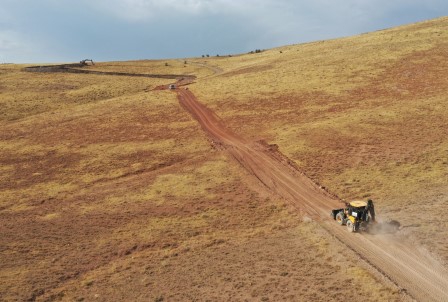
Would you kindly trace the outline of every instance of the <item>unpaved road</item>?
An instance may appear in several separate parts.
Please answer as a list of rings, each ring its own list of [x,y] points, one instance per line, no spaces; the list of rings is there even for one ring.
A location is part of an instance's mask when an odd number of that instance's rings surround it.
[[[250,142],[228,129],[215,113],[197,101],[196,97],[189,90],[181,89],[176,89],[180,103],[200,124],[212,141],[226,150],[243,166],[256,177],[270,190],[290,201],[299,211],[317,221],[331,234],[400,287],[412,297],[419,301],[448,301],[448,272],[424,250],[414,245],[410,241],[399,234],[379,234],[375,235],[350,233],[345,228],[338,225],[329,216],[330,210],[342,206],[341,201],[322,189],[301,173],[283,156],[279,152],[265,144],[256,142]]]
[[[118,76],[141,77],[153,78],[168,79],[180,79],[177,81],[181,81],[187,79],[191,83],[197,76],[187,75],[165,74],[145,74],[137,73],[119,72],[103,71],[83,69],[87,65],[79,64],[74,64],[51,65],[45,66],[32,66],[23,68],[23,70],[29,72],[52,73],[58,73],[56,72],[64,73],[87,74],[99,75]]]

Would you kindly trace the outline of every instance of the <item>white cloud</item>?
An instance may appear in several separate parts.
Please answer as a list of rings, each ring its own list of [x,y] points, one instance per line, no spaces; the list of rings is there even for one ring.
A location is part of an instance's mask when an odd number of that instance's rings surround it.
[[[105,45],[115,45],[110,51],[114,58],[137,56],[145,57],[151,51],[149,55],[157,57],[174,56],[184,57],[186,51],[191,54],[202,52],[205,48],[212,52],[222,51],[223,47],[229,52],[245,51],[256,48],[267,48],[283,45],[345,36],[423,20],[448,14],[448,1],[444,0],[94,0],[76,0],[0,0],[0,61],[5,57],[50,59],[68,57],[81,52],[103,53]],[[181,33],[171,41],[166,41],[166,35],[174,36]],[[96,43],[99,39],[105,43]]]
[[[157,25],[159,20],[169,20],[173,24],[178,24],[182,30],[181,20],[186,21],[189,17],[192,21],[205,19],[209,22],[214,19],[226,20],[238,25],[247,33],[253,33],[249,39],[256,44],[263,44],[266,48],[287,43],[294,43],[331,38],[350,35],[397,25],[403,22],[415,22],[415,16],[403,17],[414,12],[416,7],[423,9],[446,8],[445,0],[98,0],[94,1],[84,0],[86,6],[129,23],[139,24],[150,23]],[[211,25],[205,22],[204,28]]]
[[[40,41],[34,41],[32,37],[28,37],[16,31],[12,30],[0,30],[0,63],[23,63],[37,61],[50,60],[49,55],[51,58],[51,50],[45,49],[44,42]]]
[[[14,60],[17,53],[22,51],[23,47],[23,43],[16,32],[9,30],[0,30],[0,62],[11,62]]]
[[[98,0],[87,4],[101,11],[111,13],[117,17],[128,21],[137,22],[141,22],[150,21],[156,18],[171,18],[175,15],[181,14],[187,16],[195,16],[203,14],[242,14],[253,11],[257,7],[261,7],[272,1],[268,0],[261,0],[257,1],[253,0],[244,1],[232,0]]]
[[[19,36],[16,32],[9,30],[0,30],[0,51],[3,52],[9,52],[14,51],[20,49],[23,45]]]

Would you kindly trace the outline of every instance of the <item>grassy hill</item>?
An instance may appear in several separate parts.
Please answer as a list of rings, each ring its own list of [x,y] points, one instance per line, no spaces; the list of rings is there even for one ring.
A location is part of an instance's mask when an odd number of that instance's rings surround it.
[[[269,142],[278,144],[282,152],[295,161],[309,176],[346,200],[357,198],[373,198],[378,204],[378,209],[383,216],[397,218],[405,225],[416,225],[405,230],[411,232],[447,262],[448,256],[444,237],[448,236],[445,219],[448,214],[448,146],[446,122],[448,118],[447,100],[448,74],[448,17],[348,38],[282,47],[255,54],[231,58],[214,59],[212,63],[225,70],[224,74],[203,80],[191,88],[234,129],[254,139],[267,138]]]
[[[179,106],[175,93],[152,89],[171,80],[79,74],[23,72],[18,65],[0,65],[0,229],[0,297],[4,300],[128,301],[217,300],[326,300],[342,296],[370,301],[404,299],[398,288],[369,267],[312,221],[305,219],[285,201],[269,192],[223,151],[213,146],[190,115]],[[100,63],[87,69],[106,71],[197,75],[197,81],[188,87],[236,132],[252,140],[264,139],[275,144],[309,176],[344,199],[373,197],[380,217],[398,219],[406,227],[401,231],[447,263],[448,167],[447,93],[448,81],[448,17],[343,39],[288,46],[240,56],[179,60]]]

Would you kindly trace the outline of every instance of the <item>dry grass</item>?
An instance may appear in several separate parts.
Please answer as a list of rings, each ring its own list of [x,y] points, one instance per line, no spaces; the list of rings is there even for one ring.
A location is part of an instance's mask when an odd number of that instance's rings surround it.
[[[202,134],[192,135],[199,128],[178,105],[175,96],[166,92],[154,92],[149,94],[138,89],[139,85],[142,90],[149,86],[155,86],[153,80],[145,80],[123,77],[106,77],[111,87],[134,87],[124,91],[119,90],[107,93],[114,93],[114,97],[96,99],[90,92],[90,87],[98,85],[91,76],[65,74],[63,75],[32,74],[13,71],[16,76],[24,78],[32,83],[44,81],[51,82],[58,76],[63,78],[59,82],[76,82],[79,87],[76,92],[85,101],[72,103],[69,98],[54,96],[56,92],[61,95],[73,93],[56,86],[44,89],[44,94],[51,98],[50,103],[54,105],[44,107],[39,99],[40,91],[37,84],[30,84],[17,95],[17,102],[29,102],[29,110],[24,109],[18,115],[13,108],[5,114],[9,117],[14,116],[14,121],[3,121],[0,146],[2,146],[1,160],[4,177],[1,186],[4,190],[2,206],[18,205],[31,199],[45,199],[61,193],[67,187],[71,190],[84,187],[96,182],[168,166],[188,158],[190,154],[198,153],[210,149]],[[28,101],[24,101],[24,95],[37,95]],[[26,117],[19,118],[20,114]],[[105,78],[101,76],[97,80]],[[159,80],[154,81],[159,84]]]
[[[411,54],[421,51],[429,50],[438,45],[445,42],[448,35],[446,31],[447,18],[442,18],[437,20],[342,39],[323,41],[299,45],[293,45],[265,51],[261,53],[227,58],[206,58],[209,64],[218,66],[225,71],[221,76],[208,79],[198,83],[197,96],[204,96],[208,103],[222,102],[229,98],[236,98],[239,103],[255,99],[260,101],[274,97],[295,94],[314,93],[336,95],[345,95],[355,88],[367,85],[378,78],[390,66]]]
[[[2,236],[0,291],[2,300],[23,300],[40,296],[46,291],[99,265],[108,263],[127,246],[127,242],[136,231],[144,231],[146,227],[132,223],[134,216],[123,214],[130,203],[135,203],[134,211],[138,216],[141,203],[152,201],[147,193],[148,187],[161,170],[171,170],[171,174],[186,163],[201,161],[202,154],[210,152],[210,146],[198,126],[178,104],[174,93],[149,90],[170,80],[71,74],[42,74],[21,72],[21,66],[9,66],[2,67],[0,157],[1,167],[0,200]],[[163,225],[164,218],[155,217],[153,225],[160,229],[171,228],[172,224]],[[136,184],[115,188],[116,182],[129,179]],[[153,231],[155,242],[164,234]],[[183,223],[187,226],[195,221],[194,217]]]
[[[333,241],[313,223],[303,223],[290,207],[265,190],[223,152],[212,149],[196,122],[179,106],[173,92],[149,90],[172,80],[73,74],[41,74],[20,72],[20,66],[0,66],[1,87],[0,110],[0,212],[2,235],[0,242],[0,293],[3,300],[133,300],[137,301],[174,300],[326,300],[334,295],[371,301],[401,299],[396,290],[383,282],[338,243]],[[409,227],[405,229],[446,261],[448,256],[446,248],[447,174],[446,86],[447,17],[435,21],[349,38],[290,46],[242,56],[174,61],[144,61],[98,63],[88,69],[121,72],[197,75],[199,80],[190,89],[239,133],[251,139],[265,138],[276,144],[308,174],[344,198],[375,198],[379,214],[400,220]],[[193,62],[219,67],[223,72],[218,74]],[[416,223],[422,210],[434,219]]]
[[[98,62],[94,65],[90,65],[84,69],[99,71],[132,73],[143,74],[156,74],[193,75],[199,77],[203,77],[213,74],[209,69],[194,64],[195,59],[175,60],[169,59],[171,60],[152,60],[138,61],[116,62]]]
[[[379,210],[384,216],[394,218],[411,227],[405,228],[447,263],[448,257],[443,239],[446,235],[444,222],[438,219],[423,221],[419,217],[423,209],[430,211],[432,217],[446,217],[448,209],[446,205],[448,180],[447,126],[448,112],[446,108],[448,79],[446,58],[448,54],[448,18],[444,18],[348,38],[282,47],[255,54],[230,58],[208,59],[209,64],[221,67],[225,73],[198,82],[191,89],[223,118],[232,129],[254,139],[265,138],[271,143],[275,143],[311,177],[345,199],[370,197],[377,201]],[[436,238],[432,242],[423,238]]]
[[[178,104],[174,94],[166,91],[148,91],[148,87],[159,85],[161,80],[83,75],[23,73],[17,67],[3,70],[8,88],[2,91],[11,98],[1,99],[10,106],[3,110],[0,162],[2,174],[0,208],[2,227],[0,275],[2,300],[111,300],[124,300],[189,299],[195,297],[242,299],[312,296],[325,290],[331,293],[340,280],[353,281],[340,272],[333,278],[333,267],[327,264],[335,253],[340,261],[350,262],[337,243],[319,243],[288,207],[266,193],[260,194],[259,184],[222,153],[212,149],[198,126]],[[322,263],[295,267],[307,259],[301,257],[297,260],[297,251],[306,254],[315,250],[322,256]],[[397,300],[397,292],[382,284],[388,300]],[[313,278],[320,275],[332,276],[314,284]],[[17,88],[14,81],[28,83],[22,91]],[[267,294],[266,278],[274,279]],[[279,286],[291,289],[283,293],[276,290]],[[376,277],[370,276],[369,283],[377,284]],[[359,294],[368,299],[369,292]],[[9,102],[20,104],[19,108]]]
[[[117,78],[99,75],[67,74],[62,75],[58,74],[38,74],[22,72],[21,66],[15,65],[5,65],[0,67],[0,75],[2,80],[0,94],[0,121],[11,121],[47,112],[53,112],[59,110],[66,113],[71,110],[82,104],[88,104],[121,96],[130,95],[153,88],[166,82],[166,80],[122,77]]]

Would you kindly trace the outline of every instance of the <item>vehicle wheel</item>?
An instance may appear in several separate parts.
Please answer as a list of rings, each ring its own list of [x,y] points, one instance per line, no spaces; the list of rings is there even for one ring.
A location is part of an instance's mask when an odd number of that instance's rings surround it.
[[[355,230],[355,226],[352,222],[351,220],[347,219],[346,225],[349,232],[354,232]]]
[[[344,225],[345,223],[345,219],[344,215],[345,216],[343,212],[338,212],[335,218],[336,218],[337,223],[341,225]]]

